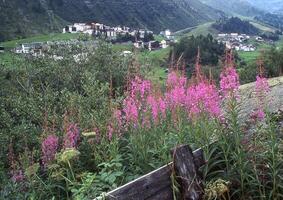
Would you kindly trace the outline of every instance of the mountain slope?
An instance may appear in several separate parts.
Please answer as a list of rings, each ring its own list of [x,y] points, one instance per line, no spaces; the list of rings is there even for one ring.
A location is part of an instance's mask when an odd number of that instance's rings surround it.
[[[250,16],[254,16],[262,14],[262,11],[246,0],[228,0],[230,1],[224,0],[202,0],[200,1],[216,9],[222,10],[223,11],[230,15],[237,15]]]
[[[283,8],[283,1],[281,0],[246,0],[249,2],[254,6],[261,9],[266,11],[269,12],[282,12]]]
[[[24,37],[32,34],[45,33],[49,31],[55,31],[65,23],[67,23],[64,20],[57,16],[50,10],[48,8],[44,1],[34,0],[0,0],[0,41],[6,40],[11,38],[15,38],[19,36]]]
[[[224,13],[214,9],[196,0],[109,0],[0,0],[0,17],[6,19],[0,21],[0,40],[11,38],[18,36],[23,36],[34,33],[41,32],[48,30],[60,30],[65,23],[96,21],[111,25],[127,25],[133,27],[147,28],[157,32],[166,28],[170,28],[174,31],[209,21],[215,20],[224,15]]]
[[[174,30],[177,30],[185,27],[197,25],[197,24],[215,19],[224,13],[218,11],[212,10],[208,6],[201,3],[197,0],[122,0],[119,1],[115,0],[51,0],[51,5],[57,15],[70,22],[81,21],[97,21],[112,25],[122,24],[134,27],[144,27],[155,31],[159,31],[168,27]]]

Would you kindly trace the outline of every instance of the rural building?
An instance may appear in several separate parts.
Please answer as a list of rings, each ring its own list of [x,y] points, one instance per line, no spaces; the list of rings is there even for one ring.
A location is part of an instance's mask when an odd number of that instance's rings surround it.
[[[0,53],[4,53],[5,49],[3,46],[0,46]]]

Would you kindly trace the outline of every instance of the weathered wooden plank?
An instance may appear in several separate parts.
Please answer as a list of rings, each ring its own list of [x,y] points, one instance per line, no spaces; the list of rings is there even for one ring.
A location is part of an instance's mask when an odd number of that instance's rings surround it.
[[[135,180],[121,187],[114,190],[107,194],[106,198],[110,200],[114,199],[121,200],[142,200],[150,198],[153,200],[152,196],[153,196],[166,188],[170,190],[171,186],[171,181],[170,177],[171,173],[172,163],[169,163],[171,164],[162,167],[154,171]],[[167,194],[165,195],[169,196],[168,200],[173,198],[171,196]],[[165,196],[164,195],[164,200],[166,200]],[[171,194],[172,196],[172,191]]]
[[[173,195],[171,185],[171,178],[170,178],[172,171],[173,164],[172,162],[168,164],[137,179],[106,194],[106,199],[109,200],[160,200],[158,199],[167,200],[173,200]],[[201,166],[205,163],[203,156],[203,150],[199,149],[193,152],[193,153],[197,168]]]
[[[180,185],[181,189],[181,193],[182,199],[187,200],[198,200],[202,199],[204,189],[203,189],[201,177],[195,164],[195,160],[196,160],[192,151],[189,145],[184,145],[177,147],[173,152],[173,160],[175,172],[177,180]]]

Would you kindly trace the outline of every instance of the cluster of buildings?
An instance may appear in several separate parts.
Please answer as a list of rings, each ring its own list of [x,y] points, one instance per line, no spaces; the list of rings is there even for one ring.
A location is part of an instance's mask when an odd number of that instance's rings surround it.
[[[134,47],[140,49],[148,49],[150,51],[161,49],[164,49],[168,47],[174,43],[176,42],[174,41],[175,40],[165,39],[163,40],[159,42],[160,41],[154,41],[156,40],[147,42],[140,41],[134,42]]]
[[[63,33],[81,33],[88,34],[94,36],[103,36],[108,39],[115,40],[119,34],[121,36],[125,35],[129,35],[135,37],[139,37],[140,39],[144,39],[146,34],[153,34],[153,32],[148,30],[142,29],[134,29],[124,26],[119,26],[113,27],[99,23],[74,23],[73,25],[69,25],[67,26],[63,29]]]
[[[31,54],[36,56],[38,55],[42,55],[43,49],[47,47],[43,45],[45,44],[41,42],[35,42],[33,43],[24,43],[18,46],[14,49],[14,52],[18,54]]]
[[[226,48],[230,49],[234,49],[237,51],[243,51],[247,52],[256,51],[256,47],[253,45],[248,43],[249,39],[251,39],[251,36],[244,34],[233,33],[227,34],[228,33],[224,33],[222,34],[218,34],[218,36],[217,38],[218,42],[221,42],[226,45]],[[260,41],[263,39],[260,37],[256,37],[257,42],[258,41]]]
[[[40,42],[24,43],[17,46],[14,50],[15,53],[20,54],[30,54],[34,56],[38,56],[43,55],[43,53],[48,51],[53,46],[73,46],[73,45],[89,47],[93,47],[97,46],[97,41],[83,41],[75,40],[71,40],[69,41],[56,41]]]

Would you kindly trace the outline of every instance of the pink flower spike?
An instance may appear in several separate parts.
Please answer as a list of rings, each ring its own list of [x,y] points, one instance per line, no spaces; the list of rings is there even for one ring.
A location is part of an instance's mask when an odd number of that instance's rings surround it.
[[[77,148],[78,143],[80,138],[80,131],[76,124],[72,124],[70,125],[69,125],[66,135],[65,134],[63,145],[64,143],[64,149],[69,148]]]
[[[55,159],[55,156],[58,149],[59,141],[58,143],[59,139],[57,136],[53,135],[49,135],[42,143],[41,147],[42,153],[42,162],[44,166],[46,166],[52,161]]]

